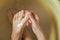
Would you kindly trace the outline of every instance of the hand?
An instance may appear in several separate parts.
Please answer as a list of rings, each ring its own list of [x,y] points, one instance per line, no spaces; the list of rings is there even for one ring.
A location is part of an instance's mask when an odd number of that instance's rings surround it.
[[[29,18],[28,15],[29,17],[29,12],[25,12],[27,13],[25,15],[24,10],[20,11],[14,15],[13,22],[13,28],[12,35],[12,39],[15,40],[19,39],[19,36],[21,38],[23,31],[25,27],[25,24]],[[24,15],[26,16],[23,16]]]
[[[29,16],[32,26],[32,29],[34,33],[36,32],[36,28],[38,28],[42,25],[38,25],[41,24],[39,22],[39,18],[37,14],[32,11],[30,11],[31,13]]]
[[[36,14],[32,11],[30,11],[30,13],[29,17],[32,25],[32,29],[36,36],[37,36],[38,40],[46,40],[44,34],[42,30],[41,25],[39,25],[39,18],[37,14]]]

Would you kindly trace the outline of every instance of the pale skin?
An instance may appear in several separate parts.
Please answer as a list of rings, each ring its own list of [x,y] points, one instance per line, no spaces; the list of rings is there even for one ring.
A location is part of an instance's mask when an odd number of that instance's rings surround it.
[[[30,10],[28,11],[28,10],[25,10],[26,11],[22,10],[15,14],[13,18],[13,28],[12,28],[12,35],[11,35],[11,40],[23,40],[21,39],[23,35],[23,32],[25,29],[27,25],[29,27],[30,24],[32,26],[32,30],[36,36],[38,40],[46,40],[44,33],[43,32],[41,26],[39,25],[39,18],[38,15],[32,11],[31,11]],[[31,36],[30,36],[30,34],[28,34],[28,31],[25,34],[24,40],[32,40]],[[27,35],[28,34],[28,35]]]

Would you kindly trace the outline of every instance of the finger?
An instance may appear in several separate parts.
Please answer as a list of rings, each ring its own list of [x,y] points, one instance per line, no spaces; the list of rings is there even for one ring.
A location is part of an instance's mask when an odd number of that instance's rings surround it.
[[[22,13],[21,12],[22,10],[14,14],[14,18],[20,18],[19,15],[20,17]]]
[[[26,11],[25,12],[25,16],[22,20],[22,22],[21,20],[22,24],[26,23],[29,18],[30,12]]]
[[[32,15],[36,21],[35,15],[35,11],[34,13],[32,10],[28,10],[32,13]]]
[[[31,10],[30,11],[33,15],[36,21],[39,22],[39,18],[37,14]]]
[[[31,20],[29,20],[26,22],[26,26],[29,26],[31,24]]]
[[[19,19],[18,18],[18,13],[16,13],[13,18],[13,20]]]
[[[30,25],[29,24],[28,20],[26,23],[26,26]]]
[[[34,15],[30,14],[29,17],[32,23],[34,23],[36,21],[33,16]]]
[[[19,20],[22,20],[24,16],[23,17],[24,13],[24,10],[21,10],[19,13]]]
[[[35,13],[33,13],[35,18],[37,22],[39,22],[39,18],[37,14]]]
[[[29,20],[28,21],[31,25],[31,20]]]

